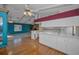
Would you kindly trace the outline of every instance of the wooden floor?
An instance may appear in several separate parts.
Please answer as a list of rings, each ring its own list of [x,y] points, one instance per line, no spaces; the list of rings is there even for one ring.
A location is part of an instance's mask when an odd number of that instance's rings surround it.
[[[6,54],[11,55],[63,55],[65,54],[61,52],[54,49],[48,47],[42,44],[40,44],[38,40],[33,40],[29,38],[24,38],[21,40],[23,41],[15,44],[10,41],[7,47],[7,48],[0,49],[0,54],[3,55],[8,55]]]

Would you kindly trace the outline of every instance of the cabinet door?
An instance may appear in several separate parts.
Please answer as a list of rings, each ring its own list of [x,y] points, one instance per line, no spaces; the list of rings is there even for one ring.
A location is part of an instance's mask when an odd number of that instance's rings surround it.
[[[0,12],[0,48],[6,47],[7,43],[7,13],[3,12]]]

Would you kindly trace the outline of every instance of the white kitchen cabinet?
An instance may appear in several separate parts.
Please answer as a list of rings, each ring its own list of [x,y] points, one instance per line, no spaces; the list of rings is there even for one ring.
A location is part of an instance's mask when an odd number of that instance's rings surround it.
[[[61,51],[67,54],[74,55],[76,54],[77,56],[79,53],[79,37],[77,36],[67,36],[54,34],[51,32],[47,33],[47,31],[45,32],[40,32],[39,35],[39,39],[40,43],[41,43],[49,47],[54,48],[57,50]]]

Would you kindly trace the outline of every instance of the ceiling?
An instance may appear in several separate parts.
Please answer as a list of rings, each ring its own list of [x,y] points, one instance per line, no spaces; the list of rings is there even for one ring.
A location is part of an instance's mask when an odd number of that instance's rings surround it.
[[[26,20],[26,23],[29,22],[29,19],[33,19],[33,17],[31,17],[27,16],[22,19],[21,18],[24,14],[23,14],[25,10],[25,5],[27,4],[10,4],[6,5],[9,10],[9,16],[12,17],[13,20],[17,21],[17,17],[18,19],[18,23],[20,18],[21,20],[19,21],[21,22],[25,22]],[[60,6],[57,4],[29,4],[29,6],[32,10],[32,12],[39,13],[37,12],[42,12],[42,10],[47,9],[53,7]]]
[[[30,20],[35,18],[36,17],[37,18],[36,14],[35,17],[31,17],[27,16],[21,19],[21,17],[25,14],[23,14],[25,10],[25,4],[7,4],[6,7],[8,8],[9,12],[9,17],[12,17],[12,20],[19,22],[26,23],[32,22]],[[60,7],[65,5],[62,4],[29,4],[29,6],[32,10],[33,13],[40,14],[40,17],[48,15],[53,14],[53,12],[55,12],[55,8],[58,8],[59,7],[60,9]],[[0,5],[1,8],[3,5]],[[69,6],[69,8],[70,8],[70,7]],[[57,10],[59,9],[56,9]]]
[[[25,9],[25,5],[23,4],[13,4],[11,5],[12,4],[8,5],[7,6],[10,11],[9,14],[14,16],[15,15],[17,17],[22,17],[23,15],[23,13]],[[57,6],[59,5],[47,4],[30,4],[29,6],[32,10],[33,12],[37,12],[44,9]]]

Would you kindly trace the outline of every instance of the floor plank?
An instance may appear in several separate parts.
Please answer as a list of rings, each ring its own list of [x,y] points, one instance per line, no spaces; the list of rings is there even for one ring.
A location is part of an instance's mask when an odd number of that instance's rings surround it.
[[[65,54],[52,48],[50,48],[44,45],[39,43],[38,40],[33,40],[29,38],[25,37],[27,38],[23,38],[22,40],[23,41],[16,44],[10,42],[12,41],[10,41],[7,48],[0,49],[0,54],[3,55],[3,54],[6,55],[4,54],[15,55],[63,55]]]

